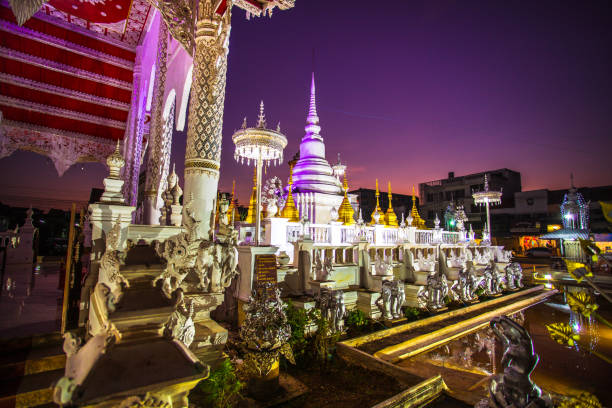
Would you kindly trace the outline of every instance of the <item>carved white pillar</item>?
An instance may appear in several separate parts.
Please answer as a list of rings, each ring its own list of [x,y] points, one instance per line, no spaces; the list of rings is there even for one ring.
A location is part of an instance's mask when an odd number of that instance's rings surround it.
[[[231,2],[227,1],[229,6],[222,16],[216,13],[213,0],[200,0],[198,7],[198,20],[195,27],[195,48],[193,56],[193,80],[191,90],[185,160],[185,203],[189,203],[194,212],[195,217],[200,221],[198,235],[207,238],[215,212],[215,205],[219,176],[224,102],[231,15]]]
[[[130,109],[126,126],[126,130],[123,141],[123,155],[126,161],[125,167],[123,168],[122,177],[125,181],[123,188],[123,193],[127,203],[130,205],[136,205],[137,199],[138,178],[133,176],[135,169],[140,167],[139,156],[138,159],[135,155],[137,148],[138,123],[140,117],[141,99],[140,90],[141,84],[142,62],[142,46],[138,46],[136,52],[136,58],[133,71],[133,88]],[[135,182],[136,184],[135,189],[133,183]]]
[[[314,223],[316,222],[315,215],[315,206],[314,193],[310,192],[312,193],[309,193],[310,210],[310,214],[309,219]]]
[[[165,83],[167,67],[167,54],[168,30],[165,22],[160,20],[157,53],[155,65],[155,74],[153,92],[149,148],[149,153],[147,162],[144,204],[144,223],[151,225],[158,225],[160,216],[159,211],[160,203],[158,198],[163,190],[161,188],[161,182],[165,179],[163,169],[169,168],[169,149],[168,144],[165,140],[164,123],[163,116]]]

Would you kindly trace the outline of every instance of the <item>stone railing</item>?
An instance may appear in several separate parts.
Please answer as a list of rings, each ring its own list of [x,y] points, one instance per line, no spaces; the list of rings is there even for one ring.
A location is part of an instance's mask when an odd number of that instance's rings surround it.
[[[288,223],[287,226],[286,232],[286,236],[287,242],[293,243],[294,242],[298,241],[302,234],[302,230],[303,228],[300,224],[292,223]]]
[[[457,244],[460,240],[460,233],[458,232],[444,231],[442,234],[442,242],[445,244]]]
[[[455,245],[463,241],[459,232],[444,231],[440,229],[434,230],[420,230],[413,227],[401,228],[390,228],[383,225],[370,225],[361,227],[361,233],[356,225],[349,226],[334,222],[327,224],[309,224],[305,225],[299,222],[289,222],[285,219],[279,218],[264,219],[264,228],[265,232],[263,241],[267,245],[281,246],[286,252],[291,252],[289,248],[303,237],[305,228],[308,229],[309,237],[316,244],[331,246],[349,246],[361,241],[365,241],[374,246],[394,246],[402,244],[436,245],[440,244]],[[244,231],[251,225],[241,225],[240,238],[243,239]],[[290,247],[285,248],[286,244]]]
[[[310,225],[310,236],[312,240],[316,243],[331,243],[331,232],[330,230],[332,226],[328,225]]]
[[[321,257],[322,260],[329,258],[333,259],[332,260],[332,264],[336,265],[351,264],[355,264],[357,260],[356,251],[357,246],[331,246],[327,245],[321,246],[315,244],[313,248],[313,259],[315,259],[318,253]]]
[[[340,226],[340,242],[344,244],[351,244],[355,242],[356,236],[356,231],[354,227],[352,226]]]
[[[431,230],[417,230],[415,233],[415,243],[418,244],[432,244],[433,242],[433,231]]]

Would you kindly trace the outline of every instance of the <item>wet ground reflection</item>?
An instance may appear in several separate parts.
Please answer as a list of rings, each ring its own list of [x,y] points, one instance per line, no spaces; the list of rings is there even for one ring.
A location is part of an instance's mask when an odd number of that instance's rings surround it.
[[[558,294],[548,302],[536,305],[516,314],[511,317],[523,325],[531,335],[536,353],[540,356],[540,361],[531,378],[542,388],[551,392],[568,395],[575,394],[579,391],[587,391],[596,395],[604,406],[612,406],[612,388],[610,380],[612,366],[590,353],[591,349],[612,357],[612,330],[593,318],[586,318],[571,311],[564,303],[563,296]],[[413,363],[419,361],[455,370],[469,372],[487,376],[497,372],[503,350],[490,329],[486,328],[453,341],[443,346],[411,358]],[[581,343],[587,347],[574,346],[570,348],[559,345],[550,338],[545,325],[555,322],[569,323],[575,332],[581,335]],[[600,307],[598,311],[605,318],[610,320],[612,309],[606,300],[599,298]]]

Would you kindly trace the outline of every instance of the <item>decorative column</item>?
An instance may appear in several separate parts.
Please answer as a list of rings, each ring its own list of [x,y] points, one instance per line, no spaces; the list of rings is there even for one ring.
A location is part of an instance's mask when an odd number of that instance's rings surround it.
[[[168,173],[171,141],[167,140],[163,116],[165,83],[167,67],[167,54],[168,30],[165,22],[160,20],[157,52],[153,93],[152,120],[150,135],[150,148],[147,162],[144,207],[144,224],[158,225],[160,216],[158,203],[160,194],[163,190],[161,184]]]
[[[137,184],[135,189],[132,184],[138,180],[133,177],[134,170],[140,166],[140,157],[135,155],[136,150],[140,151],[135,144],[138,142],[138,124],[141,113],[140,88],[141,84],[142,62],[142,46],[137,46],[136,59],[133,71],[133,87],[131,103],[126,129],[123,141],[123,156],[126,160],[126,164],[123,170],[123,178],[125,181],[123,188],[123,194],[126,200],[129,205],[136,205],[137,197]]]
[[[198,5],[198,20],[195,25],[195,49],[193,55],[193,78],[189,111],[185,161],[185,195],[194,211],[195,218],[200,222],[197,233],[203,237],[207,237],[212,224],[214,213],[219,176],[222,130],[229,39],[231,16],[231,2],[227,1],[227,8],[222,16],[217,13],[211,0],[202,0]]]

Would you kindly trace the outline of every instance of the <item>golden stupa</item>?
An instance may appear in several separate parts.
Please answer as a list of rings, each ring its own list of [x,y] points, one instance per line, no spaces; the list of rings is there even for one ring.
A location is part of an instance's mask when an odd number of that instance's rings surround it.
[[[412,192],[412,208],[410,214],[412,218],[412,226],[417,228],[418,229],[427,229],[425,222],[421,217],[418,212],[418,210],[416,204],[416,198],[414,186],[413,185]]]
[[[289,162],[290,169],[288,189],[287,197],[285,205],[281,213],[281,217],[288,218],[290,222],[300,222],[299,214],[294,201],[292,193],[293,179],[293,168],[297,161],[295,159]]]
[[[233,217],[233,213],[236,207],[235,190],[235,180],[233,180],[232,186],[232,190],[230,199],[230,203],[228,207],[227,213],[228,219],[231,223],[232,222],[234,221]]]
[[[347,193],[348,191],[348,184],[346,174],[344,174],[343,184],[344,196],[343,200],[341,204],[338,212],[339,216],[338,221],[340,221],[345,225],[355,225],[354,214],[354,210],[348,199]]]
[[[392,207],[392,198],[391,185],[389,181],[388,183],[388,198],[389,202],[388,204],[388,208],[385,215],[385,222],[386,226],[391,227],[398,227],[398,220],[396,215]]]
[[[245,220],[246,223],[256,223],[256,205],[257,197],[256,170],[255,166],[253,177],[253,188],[249,203],[248,211],[247,216]]]
[[[375,214],[378,213],[379,214],[379,218],[378,223],[380,224],[384,224],[385,222],[385,213],[381,210],[379,202],[379,194],[380,196],[379,190],[378,179],[376,179],[376,193],[375,191],[376,199],[376,205],[375,209],[372,214],[371,217],[370,225],[375,225],[376,223],[375,218]]]

